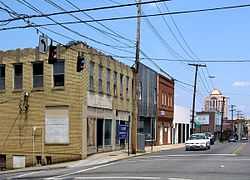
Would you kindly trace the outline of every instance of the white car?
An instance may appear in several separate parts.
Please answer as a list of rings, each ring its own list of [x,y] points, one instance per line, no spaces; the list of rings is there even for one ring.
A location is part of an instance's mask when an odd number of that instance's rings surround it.
[[[186,150],[187,151],[194,149],[205,150],[210,149],[210,139],[203,133],[195,133],[197,134],[192,134],[189,139],[185,144]]]

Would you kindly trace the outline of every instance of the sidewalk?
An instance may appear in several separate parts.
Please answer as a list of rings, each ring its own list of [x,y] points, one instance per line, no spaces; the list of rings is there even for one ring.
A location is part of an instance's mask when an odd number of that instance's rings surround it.
[[[68,168],[79,167],[92,166],[104,164],[113,162],[117,161],[134,157],[140,156],[154,152],[158,152],[168,150],[184,147],[184,144],[170,144],[172,145],[153,146],[153,150],[151,147],[146,147],[144,153],[131,154],[128,157],[127,150],[114,151],[110,152],[100,153],[89,156],[86,159],[82,160],[68,162],[55,164],[51,165],[35,167],[29,167],[21,169],[10,170],[6,171],[0,171],[0,174],[15,173],[31,171],[35,171],[48,170],[55,169]]]

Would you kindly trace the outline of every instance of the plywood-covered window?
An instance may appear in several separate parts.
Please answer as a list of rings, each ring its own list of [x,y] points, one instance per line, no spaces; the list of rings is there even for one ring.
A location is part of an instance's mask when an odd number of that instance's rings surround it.
[[[68,144],[69,142],[69,113],[67,108],[59,108],[61,107],[56,108],[52,107],[53,108],[47,108],[45,112],[45,143],[48,144]]]

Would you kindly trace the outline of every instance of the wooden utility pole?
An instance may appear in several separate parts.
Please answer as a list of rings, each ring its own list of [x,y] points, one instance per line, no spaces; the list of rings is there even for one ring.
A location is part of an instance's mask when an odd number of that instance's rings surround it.
[[[225,99],[225,97],[223,97],[222,105],[221,114],[221,124],[220,137],[220,141],[224,140],[223,139],[223,127],[224,113]]]
[[[206,65],[204,64],[189,64],[187,65],[194,66],[195,68],[195,73],[194,84],[193,99],[192,112],[191,127],[191,134],[193,134],[194,130],[194,120],[195,108],[196,92],[197,79],[198,69],[200,67],[206,67]]]
[[[133,103],[132,122],[132,130],[131,135],[132,137],[131,142],[132,154],[136,154],[137,150],[137,132],[138,106],[138,72],[140,57],[140,33],[141,17],[140,19],[141,13],[141,0],[137,0],[137,22],[136,41],[136,47],[135,66],[134,72],[133,89]]]

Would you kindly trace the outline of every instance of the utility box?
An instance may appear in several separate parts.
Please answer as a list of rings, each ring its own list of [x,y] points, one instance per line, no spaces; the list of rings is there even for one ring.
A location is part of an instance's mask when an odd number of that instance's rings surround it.
[[[145,152],[145,134],[143,133],[137,133],[137,151],[140,152]]]
[[[25,156],[13,156],[13,167],[14,169],[21,168],[25,168]]]

